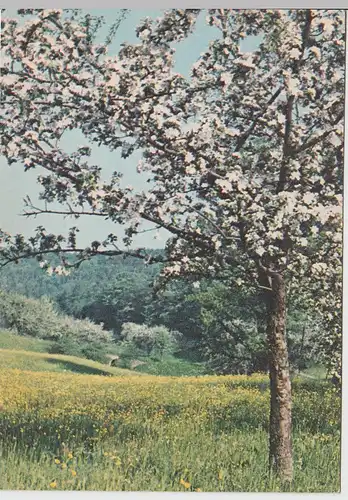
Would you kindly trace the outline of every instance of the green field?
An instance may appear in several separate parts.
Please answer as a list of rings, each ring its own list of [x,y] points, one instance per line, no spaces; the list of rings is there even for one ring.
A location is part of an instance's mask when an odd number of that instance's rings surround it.
[[[24,350],[23,338],[3,336],[0,352],[0,489],[163,491],[282,491],[282,484],[268,475],[267,432],[269,395],[267,376],[260,374],[250,376],[231,376],[167,377],[143,374],[111,367],[83,359]],[[290,489],[297,492],[338,492],[340,487],[340,401],[324,381],[304,377],[294,381],[294,481]],[[29,345],[37,351],[42,342],[33,339]]]
[[[27,351],[34,352],[48,352],[52,344],[52,342],[46,340],[14,334],[10,331],[4,330],[0,330],[0,349],[10,349]]]
[[[72,356],[34,352],[30,352],[17,349],[16,350],[0,349],[0,359],[1,367],[11,369],[16,369],[37,372],[45,371],[52,372],[83,373],[88,374],[108,376],[136,376],[136,372],[119,368],[113,367],[89,360]]]

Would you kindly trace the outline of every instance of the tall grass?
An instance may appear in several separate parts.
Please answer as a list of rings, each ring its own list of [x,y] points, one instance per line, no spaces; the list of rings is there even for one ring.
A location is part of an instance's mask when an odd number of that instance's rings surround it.
[[[0,489],[28,489],[190,491],[282,491],[282,485],[268,474],[268,391],[267,378],[263,375],[227,377],[210,376],[185,378],[145,376],[123,377],[108,377],[54,373],[32,373],[19,370],[0,370],[1,388],[0,438],[2,442],[0,464]],[[339,429],[340,401],[324,384],[309,385],[298,380],[294,385],[294,447],[295,475],[291,490],[301,492],[333,492],[339,490]]]
[[[268,476],[267,435],[261,430],[235,431],[217,434],[204,427],[200,428],[182,423],[177,427],[178,435],[174,435],[165,425],[157,434],[149,433],[142,438],[134,436],[128,438],[116,436],[103,443],[99,443],[89,452],[77,446],[58,451],[38,451],[28,447],[26,451],[14,445],[0,451],[0,488],[5,489],[29,489],[44,490],[51,489],[74,490],[131,491],[217,491],[282,491],[282,486],[276,479]],[[295,480],[290,491],[305,492],[333,492],[339,490],[338,462],[339,458],[339,438],[334,436],[325,442],[304,433],[296,433],[294,437]]]

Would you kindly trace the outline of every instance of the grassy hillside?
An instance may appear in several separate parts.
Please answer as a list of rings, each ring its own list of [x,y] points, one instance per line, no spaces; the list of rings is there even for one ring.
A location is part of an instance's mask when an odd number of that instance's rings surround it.
[[[327,376],[327,371],[324,366],[317,365],[313,365],[313,366],[305,370],[302,374],[303,377],[305,377],[318,380],[325,380]]]
[[[119,369],[74,356],[57,355],[37,356],[30,355],[30,353],[48,353],[53,342],[35,338],[21,336],[5,330],[0,331],[0,332],[0,362],[1,366],[37,371],[63,371],[96,374],[110,374],[114,375],[120,373]],[[156,361],[149,358],[140,358],[144,364],[136,367],[131,371],[125,370],[126,373],[133,373],[169,376],[196,376],[204,374],[204,364],[191,362],[169,356],[161,361]],[[109,350],[109,354],[120,354],[116,346],[110,346]],[[4,350],[13,351],[4,353]],[[20,356],[17,351],[21,351]]]
[[[140,365],[135,368],[135,372],[161,376],[176,376],[178,377],[183,376],[187,377],[205,375],[205,367],[204,363],[196,363],[173,357],[174,356],[169,356],[160,361],[142,358],[145,364]]]
[[[21,350],[0,349],[0,366],[4,369],[16,369],[35,372],[62,372],[109,376],[128,376],[141,375],[129,370],[112,367],[96,362],[89,360],[72,356],[49,354],[48,353],[32,352]]]
[[[0,366],[35,371],[49,371],[109,375],[117,375],[122,373],[134,375],[139,374],[147,374],[151,375],[185,377],[205,375],[205,367],[203,363],[196,363],[168,356],[161,361],[157,361],[149,358],[139,358],[144,363],[130,370],[110,367],[106,365],[79,357],[54,354],[48,354],[53,342],[35,338],[20,336],[6,330],[0,330]],[[326,377],[326,369],[321,366],[313,366],[295,378],[305,381],[324,381]],[[120,354],[116,345],[110,346],[109,355]],[[35,356],[34,353],[47,354],[42,356]],[[20,355],[17,351],[21,351]]]
[[[9,349],[26,351],[41,352],[48,352],[52,344],[52,342],[45,340],[36,338],[17,335],[7,330],[0,330],[0,349]]]
[[[145,491],[282,491],[282,485],[267,473],[269,392],[267,375],[239,376],[166,376],[157,376],[164,372],[181,375],[189,373],[192,367],[179,360],[149,361],[137,368],[154,375],[109,366],[73,356],[49,354],[50,342],[23,337],[0,331],[0,489]],[[327,492],[339,490],[340,429],[340,402],[336,395],[312,375],[294,382],[294,460],[295,478],[291,490],[299,492]],[[200,367],[195,365],[192,375],[198,375]]]
[[[112,367],[86,359],[73,356],[54,354],[49,354],[48,352],[53,342],[40,339],[17,335],[9,331],[3,330],[0,333],[0,364],[1,368],[10,369],[17,369],[36,372],[46,371],[51,372],[84,373],[84,374],[120,376],[127,375],[134,375],[133,371]]]

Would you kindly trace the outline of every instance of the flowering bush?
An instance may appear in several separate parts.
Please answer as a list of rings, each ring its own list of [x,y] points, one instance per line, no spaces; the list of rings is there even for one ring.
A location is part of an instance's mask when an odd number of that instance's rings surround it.
[[[179,332],[172,332],[164,326],[156,326],[150,327],[146,325],[140,325],[130,322],[124,324],[121,331],[122,340],[121,345],[123,356],[129,357],[146,355],[149,356],[162,358],[164,354],[172,353],[175,348],[180,337]]]
[[[12,293],[11,294],[0,292],[0,321],[2,327],[12,329],[20,334],[35,337],[47,339],[58,339],[61,335],[61,320],[59,315],[55,310],[52,302],[48,298],[44,297],[39,300],[28,298],[18,294]]]
[[[102,342],[106,343],[111,342],[113,337],[111,332],[105,331],[101,325],[97,325],[86,319],[80,320],[59,314],[54,308],[53,303],[45,297],[38,299],[32,299],[16,294],[9,294],[0,292],[0,319],[2,327],[15,330],[18,334],[47,339],[58,340],[62,343],[66,339],[70,338],[77,342]]]

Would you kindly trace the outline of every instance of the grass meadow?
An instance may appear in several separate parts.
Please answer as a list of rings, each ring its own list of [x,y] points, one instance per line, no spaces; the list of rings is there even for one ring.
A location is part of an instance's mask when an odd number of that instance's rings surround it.
[[[179,377],[147,375],[110,367],[78,358],[2,348],[0,354],[0,490],[64,490],[224,492],[283,491],[280,483],[268,474],[268,415],[269,395],[267,375],[259,374],[248,376],[213,376]],[[338,492],[340,488],[340,400],[324,381],[298,377],[293,383],[294,458],[295,472],[291,492]]]

